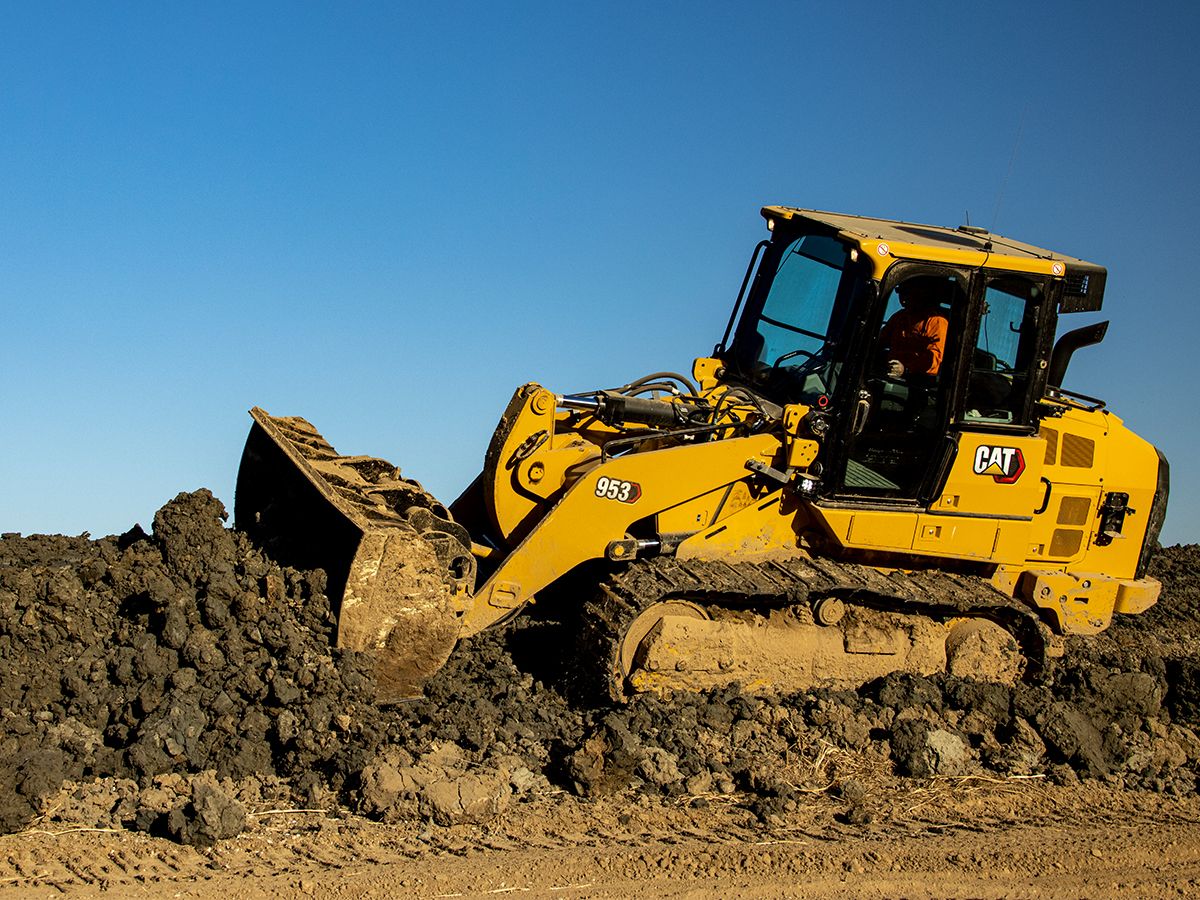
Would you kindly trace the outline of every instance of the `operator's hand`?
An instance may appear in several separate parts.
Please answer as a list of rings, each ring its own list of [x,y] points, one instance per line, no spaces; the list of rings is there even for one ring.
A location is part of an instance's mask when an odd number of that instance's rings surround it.
[[[905,371],[903,364],[899,360],[891,359],[886,362],[886,370],[888,377],[895,378],[899,378],[903,376]]]

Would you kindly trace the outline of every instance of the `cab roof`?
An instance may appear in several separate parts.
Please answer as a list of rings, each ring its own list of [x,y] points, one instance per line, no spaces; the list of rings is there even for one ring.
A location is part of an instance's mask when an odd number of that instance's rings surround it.
[[[989,232],[985,229],[969,226],[955,228],[815,210],[778,206],[765,206],[761,214],[769,220],[807,221],[833,229],[865,250],[881,257],[929,260],[978,267],[1009,269],[1044,274],[1065,279],[1061,308],[1063,312],[1100,310],[1107,270],[1099,265]]]

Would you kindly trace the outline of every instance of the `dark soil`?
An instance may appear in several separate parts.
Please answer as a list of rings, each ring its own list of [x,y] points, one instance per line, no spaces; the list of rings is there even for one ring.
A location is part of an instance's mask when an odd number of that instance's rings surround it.
[[[299,792],[321,785],[337,790],[362,764],[354,749],[372,741],[361,728],[373,718],[368,660],[330,650],[331,619],[321,574],[279,568],[256,551],[243,536],[223,527],[224,508],[207,490],[178,496],[155,515],[153,538],[138,530],[97,541],[56,537],[5,538],[0,545],[0,714],[5,718],[0,763],[0,825],[17,829],[63,781],[113,776],[144,780],[160,774],[214,772],[218,778],[239,779],[262,773],[287,778]],[[189,798],[186,805],[211,807],[211,796]]]
[[[1167,547],[1152,569],[1164,582],[1164,599],[1142,616],[1121,617],[1099,638],[1071,641],[1051,683],[1011,687],[952,678],[893,675],[855,691],[815,692],[766,700],[732,689],[663,699],[644,696],[619,709],[586,708],[565,698],[549,651],[565,644],[565,628],[550,618],[524,617],[508,629],[464,641],[418,701],[380,710],[371,702],[370,659],[331,648],[332,623],[323,574],[280,567],[225,524],[222,504],[203,490],[178,496],[156,514],[150,536],[137,527],[120,537],[5,536],[0,550],[0,830],[19,830],[56,801],[89,809],[97,824],[122,825],[205,846],[241,831],[248,805],[269,795],[305,805],[344,806],[387,821],[415,815],[442,824],[485,822],[532,792],[560,786],[582,795],[635,790],[700,805],[722,796],[745,804],[767,822],[795,807],[806,791],[828,791],[845,802],[848,822],[866,817],[862,774],[872,768],[914,777],[979,773],[1105,779],[1116,785],[1175,793],[1195,792],[1200,748],[1192,727],[1200,724],[1200,642],[1189,635],[1200,614],[1200,546]],[[99,778],[114,786],[105,793],[89,788]]]

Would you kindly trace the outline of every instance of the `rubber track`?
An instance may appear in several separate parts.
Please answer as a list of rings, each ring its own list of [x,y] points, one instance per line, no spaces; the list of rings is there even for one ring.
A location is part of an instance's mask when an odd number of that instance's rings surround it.
[[[828,596],[865,607],[934,618],[983,617],[1002,625],[1017,639],[1026,658],[1025,680],[1038,680],[1046,676],[1048,629],[1029,606],[1004,594],[983,578],[934,570],[886,572],[861,564],[803,558],[735,563],[662,557],[635,561],[613,570],[583,607],[580,651],[583,664],[592,668],[584,677],[612,699],[624,699],[624,685],[620,684],[618,655],[621,639],[636,616],[651,605],[667,598],[687,599],[699,604],[739,609],[769,609],[808,604]]]

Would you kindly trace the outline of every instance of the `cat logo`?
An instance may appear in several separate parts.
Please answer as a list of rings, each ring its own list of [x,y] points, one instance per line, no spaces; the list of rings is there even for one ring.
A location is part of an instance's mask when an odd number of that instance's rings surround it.
[[[995,482],[1001,484],[1014,484],[1025,470],[1025,462],[1020,448],[999,446],[981,445],[975,451],[973,470],[976,474],[992,476]]]

